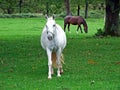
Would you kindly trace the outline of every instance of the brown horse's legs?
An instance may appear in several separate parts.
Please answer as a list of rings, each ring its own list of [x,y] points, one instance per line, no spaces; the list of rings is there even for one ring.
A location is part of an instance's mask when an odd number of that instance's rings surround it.
[[[81,26],[79,26],[80,28],[81,33],[83,33],[82,30]]]
[[[78,33],[79,28],[79,24],[77,30]]]
[[[64,24],[64,32],[65,32],[67,24]]]
[[[77,33],[80,27],[81,34],[82,32],[83,34],[81,26],[79,25],[78,24]]]
[[[70,31],[70,24],[68,24],[68,31]]]
[[[81,34],[82,32],[83,34],[81,26],[79,25],[78,24],[77,33],[80,27]]]

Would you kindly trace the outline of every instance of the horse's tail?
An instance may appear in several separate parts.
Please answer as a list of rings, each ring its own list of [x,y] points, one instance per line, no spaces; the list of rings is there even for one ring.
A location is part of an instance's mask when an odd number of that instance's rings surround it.
[[[55,52],[52,52],[52,66],[55,68],[57,68],[57,62],[56,64],[57,57]],[[60,66],[62,69],[62,64],[66,64],[64,62],[64,57],[62,53],[60,59],[61,65]]]

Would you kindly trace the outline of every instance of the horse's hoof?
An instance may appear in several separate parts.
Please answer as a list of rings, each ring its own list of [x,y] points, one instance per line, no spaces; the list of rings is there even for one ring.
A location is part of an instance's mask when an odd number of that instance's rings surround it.
[[[78,31],[75,32],[78,34]]]
[[[51,80],[52,78],[53,77],[48,77],[48,80]]]
[[[48,78],[48,80],[51,80],[53,78]]]
[[[57,77],[61,77],[60,73],[58,76],[57,74]]]

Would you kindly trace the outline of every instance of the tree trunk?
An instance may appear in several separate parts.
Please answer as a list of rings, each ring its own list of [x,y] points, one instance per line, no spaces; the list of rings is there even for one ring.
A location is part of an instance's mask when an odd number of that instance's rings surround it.
[[[88,0],[85,0],[86,5],[85,10],[85,18],[89,17],[88,16]]]
[[[120,6],[120,1],[118,0],[106,0],[106,12],[105,25],[105,30],[104,35],[118,36],[120,36],[119,20],[119,14],[120,8],[119,4]]]
[[[10,8],[8,8],[7,11],[8,14],[12,14],[13,10]]]
[[[66,13],[67,15],[71,15],[70,9],[70,5],[69,0],[64,0],[65,5],[66,9]]]
[[[78,5],[78,8],[77,15],[80,16],[80,5]]]
[[[22,5],[23,1],[21,0],[19,2],[19,13],[23,12],[22,11]]]
[[[46,3],[46,13],[48,17],[49,15],[49,5],[47,1]]]

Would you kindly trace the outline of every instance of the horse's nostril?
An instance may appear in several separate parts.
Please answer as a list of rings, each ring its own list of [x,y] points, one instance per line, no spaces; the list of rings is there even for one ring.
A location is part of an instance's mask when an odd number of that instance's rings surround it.
[[[52,36],[48,36],[48,40],[52,40]]]

